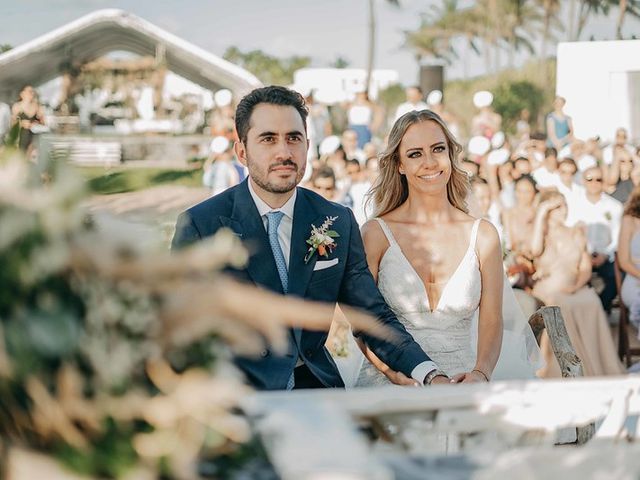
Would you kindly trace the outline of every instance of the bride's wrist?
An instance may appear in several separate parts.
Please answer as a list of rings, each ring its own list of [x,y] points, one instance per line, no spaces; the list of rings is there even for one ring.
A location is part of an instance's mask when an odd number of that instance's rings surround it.
[[[486,382],[488,382],[490,381],[490,377],[482,370],[475,368],[471,371],[474,372],[475,372],[479,374],[484,378]]]

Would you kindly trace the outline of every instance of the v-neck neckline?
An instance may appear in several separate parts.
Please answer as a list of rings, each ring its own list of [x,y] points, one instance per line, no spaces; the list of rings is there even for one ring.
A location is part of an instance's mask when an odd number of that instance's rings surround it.
[[[391,248],[396,247],[402,258],[406,263],[415,277],[416,277],[423,290],[429,312],[431,314],[438,312],[449,286],[451,282],[457,275],[468,256],[471,250],[471,244],[467,249],[465,253],[451,276],[444,282],[425,283],[420,276],[402,250],[399,244],[396,242],[395,244],[390,246],[385,255]],[[444,284],[444,286],[439,297],[435,303],[435,308],[432,308],[431,299],[430,301],[427,285],[440,285]]]
[[[383,260],[391,248],[397,248],[401,256],[408,266],[413,274],[417,279],[423,290],[428,310],[431,315],[439,311],[443,298],[448,291],[449,285],[453,279],[459,272],[471,251],[474,251],[474,240],[477,235],[476,231],[478,227],[479,219],[475,220],[472,226],[468,247],[453,273],[445,282],[425,283],[413,266],[397,241],[390,228],[383,219],[379,218],[383,230],[388,237],[389,247],[382,257]],[[435,305],[435,309],[432,306],[427,285],[440,285],[445,284]]]

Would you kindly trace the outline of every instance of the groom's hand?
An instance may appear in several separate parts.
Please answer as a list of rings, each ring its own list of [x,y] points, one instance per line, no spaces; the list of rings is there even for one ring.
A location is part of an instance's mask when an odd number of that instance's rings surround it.
[[[395,371],[389,368],[383,372],[388,379],[393,383],[397,385],[410,386],[419,386],[419,383],[415,380],[405,375],[401,372]]]

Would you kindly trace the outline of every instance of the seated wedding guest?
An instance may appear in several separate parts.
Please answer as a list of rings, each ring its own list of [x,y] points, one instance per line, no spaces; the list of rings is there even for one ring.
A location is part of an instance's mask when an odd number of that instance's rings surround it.
[[[550,147],[545,150],[545,155],[543,164],[533,171],[532,175],[535,180],[537,185],[540,190],[556,187],[559,181],[558,172],[557,152],[555,148]]]
[[[493,200],[488,182],[484,179],[480,177],[471,177],[471,183],[472,191],[477,212],[471,212],[479,218],[483,218],[489,221],[496,229],[501,239],[503,236],[503,229],[501,221],[501,209],[499,203]]]
[[[503,210],[511,208],[515,205],[515,179],[513,175],[514,165],[512,161],[506,161],[501,165],[497,166],[497,170],[494,175],[489,168],[488,182],[492,188],[492,193],[495,197],[495,187],[496,185],[500,204]]]
[[[608,169],[608,183],[611,187],[611,196],[622,203],[626,202],[634,188],[631,174],[634,168],[634,155],[625,150],[622,150],[615,155],[613,160]]]
[[[568,157],[560,161],[558,168],[558,182],[556,188],[565,198],[567,205],[568,211],[566,223],[571,226],[575,225],[577,212],[584,197],[584,188],[576,182],[577,166],[572,158]]]
[[[427,104],[423,100],[423,92],[420,86],[414,85],[415,86],[410,86],[405,89],[406,102],[399,105],[396,110],[395,117],[396,120],[406,113],[410,111],[416,111],[423,110],[428,108]]]
[[[368,178],[367,171],[361,167],[357,160],[350,160],[347,168],[350,174],[351,182],[348,195],[351,204],[350,206],[359,225],[362,226],[369,217],[370,212],[366,209],[366,196],[371,187],[371,183]],[[376,157],[369,157],[374,159]]]
[[[344,153],[346,159],[355,159],[363,163],[366,159],[365,155],[363,151],[359,146],[358,139],[358,133],[354,130],[348,129],[343,131],[341,138],[341,143]]]
[[[621,298],[623,302],[629,310],[630,321],[638,328],[640,325],[640,188],[635,187],[625,207],[620,230],[620,235],[618,245],[618,260],[620,268],[626,273],[621,289]]]
[[[546,155],[546,135],[542,132],[536,132],[531,135],[530,140],[525,145],[526,155],[530,162],[533,170],[535,170],[543,166]]]
[[[611,165],[616,157],[618,155],[625,152],[629,154],[633,155],[634,151],[633,146],[628,143],[628,137],[627,130],[621,127],[616,130],[615,135],[614,142],[603,150],[603,160],[606,165]]]
[[[467,174],[469,178],[473,177],[478,176],[480,168],[478,164],[477,163],[465,158],[466,159],[463,159],[461,163],[461,167]]]
[[[203,167],[203,184],[211,189],[212,195],[216,195],[237,184],[242,180],[239,171],[234,162],[234,155],[232,149],[232,144],[226,137],[218,136],[213,139],[210,146],[211,153]]]
[[[513,162],[514,167],[512,171],[512,175],[515,180],[519,179],[522,175],[530,175],[532,171],[531,163],[530,163],[529,159],[523,156],[519,156],[515,158],[514,163]]]
[[[504,278],[500,241],[495,228],[487,221],[475,218],[467,213],[468,179],[458,163],[462,149],[439,116],[430,110],[408,112],[396,121],[391,131],[387,148],[380,158],[380,175],[372,190],[376,207],[375,218],[366,223],[362,230],[368,265],[387,303],[414,338],[455,382],[488,382],[498,370],[497,364],[503,365],[504,378],[532,378],[533,371],[524,342],[521,348],[502,347],[520,341],[525,342],[523,329],[518,330],[522,335],[503,334],[503,296],[513,295]],[[364,363],[358,383],[361,387],[391,383],[412,384],[412,379],[402,378],[365,347],[364,352],[369,362]]]
[[[566,103],[566,101],[563,97],[557,96],[554,102],[554,111],[548,114],[546,122],[547,132],[547,144],[551,147],[555,147],[557,151],[560,151],[563,147],[571,142],[573,138],[573,126],[571,117],[565,114],[563,110]]]
[[[524,175],[515,180],[515,206],[507,210],[503,214],[503,221],[508,244],[510,250],[528,257],[529,255],[530,241],[533,230],[536,208],[534,203],[537,192],[537,188],[535,180],[529,175]]]
[[[549,306],[559,306],[571,343],[582,362],[584,376],[594,376],[622,374],[624,370],[618,358],[605,313],[596,293],[588,285],[591,275],[591,261],[584,234],[579,228],[565,226],[567,210],[563,195],[557,192],[548,191],[542,193],[535,221],[531,244],[531,252],[535,260],[536,273],[533,294]],[[539,377],[561,377],[561,372],[550,345],[548,336],[544,332],[540,344],[547,365],[538,372]]]
[[[323,166],[313,174],[310,183],[309,188],[328,200],[333,201],[336,195],[336,178],[333,170],[327,166]]]
[[[604,282],[604,289],[599,293],[604,308],[608,313],[611,308],[611,303],[617,293],[613,262],[619,236],[620,227],[623,211],[623,207],[620,202],[603,192],[603,173],[601,168],[596,166],[588,169],[583,172],[584,193],[576,208],[574,220],[579,224],[583,224],[586,228],[587,242],[588,249],[591,254],[591,262],[593,270]]]

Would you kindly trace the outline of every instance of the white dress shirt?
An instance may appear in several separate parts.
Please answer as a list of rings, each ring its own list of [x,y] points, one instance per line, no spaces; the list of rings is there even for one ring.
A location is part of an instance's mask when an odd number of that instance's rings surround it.
[[[623,204],[605,193],[601,193],[600,198],[596,203],[590,202],[583,191],[575,213],[575,221],[584,223],[587,227],[587,238],[588,248],[591,253],[602,253],[608,256],[610,261],[613,261],[617,247],[621,221],[623,213]]]
[[[297,195],[297,189],[295,189],[293,194],[289,200],[281,207],[276,209],[272,208],[257,195],[252,186],[252,182],[248,180],[249,191],[256,206],[263,222],[264,227],[268,232],[268,222],[267,213],[281,211],[284,215],[278,227],[278,238],[284,257],[287,269],[289,268],[289,263],[294,208]]]
[[[533,171],[532,175],[537,184],[537,186],[543,188],[552,187],[556,187],[560,180],[558,174],[554,172],[549,171],[545,166],[541,166]]]
[[[278,239],[285,259],[287,270],[289,267],[289,262],[294,209],[297,196],[297,187],[291,197],[282,207],[275,209],[272,208],[258,196],[252,186],[251,180],[248,180],[249,191],[261,217],[266,231],[268,226],[267,213],[274,211],[282,211],[284,215],[278,227]],[[438,368],[433,361],[426,361],[419,364],[412,370],[411,377],[422,384],[428,373]],[[299,357],[296,367],[302,365],[303,360]]]

